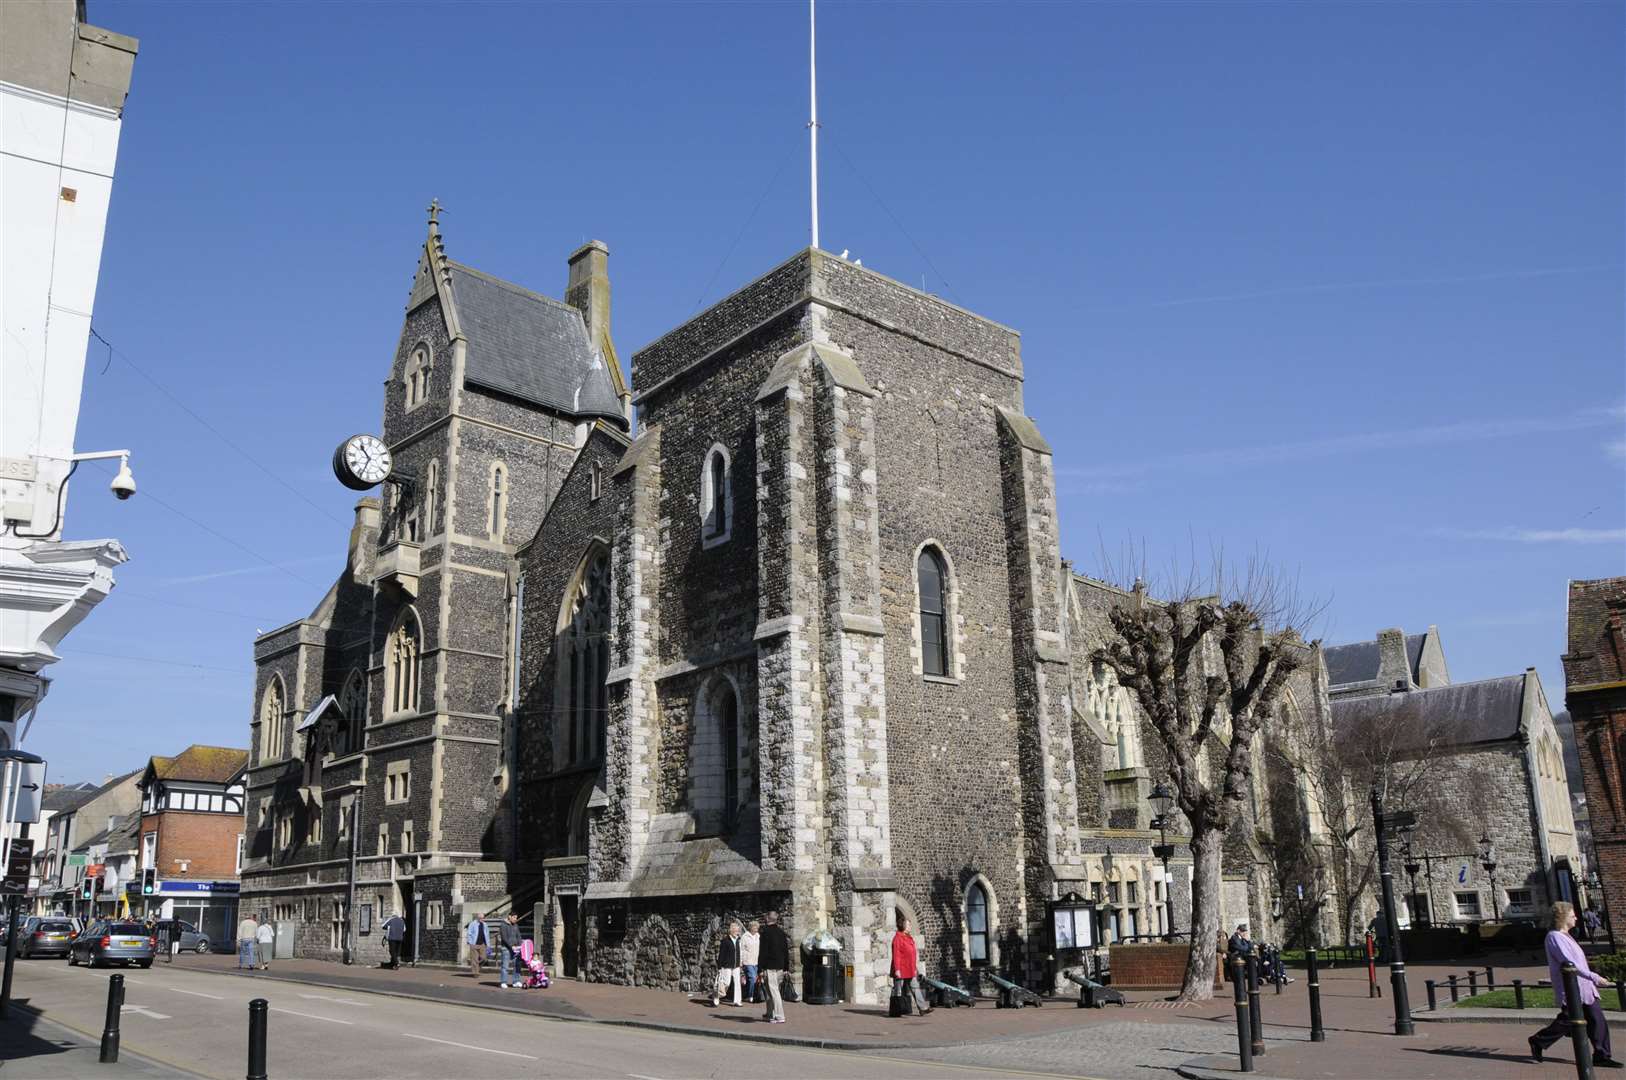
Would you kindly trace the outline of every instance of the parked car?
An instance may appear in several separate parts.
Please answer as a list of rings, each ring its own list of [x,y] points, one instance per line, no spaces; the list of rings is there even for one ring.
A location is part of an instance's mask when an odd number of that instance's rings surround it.
[[[73,942],[68,955],[69,965],[82,963],[95,967],[113,963],[133,964],[143,968],[151,968],[156,950],[156,939],[149,934],[145,926],[134,921],[105,919],[94,922]]]
[[[29,958],[45,956],[66,956],[76,935],[71,921],[46,917],[32,917],[19,928],[16,955],[21,958]]]
[[[183,920],[166,920],[158,920],[156,927],[156,935],[161,952],[167,945],[172,924],[177,923],[181,927],[180,951],[191,951],[200,954],[206,954],[212,951],[212,944],[209,938],[191,924]]]

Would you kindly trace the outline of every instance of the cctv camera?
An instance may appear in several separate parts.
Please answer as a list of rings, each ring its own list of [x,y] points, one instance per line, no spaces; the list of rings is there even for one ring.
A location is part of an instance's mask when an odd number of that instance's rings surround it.
[[[127,459],[123,459],[118,472],[110,484],[111,491],[121,501],[129,499],[137,490],[136,485],[128,465]]]

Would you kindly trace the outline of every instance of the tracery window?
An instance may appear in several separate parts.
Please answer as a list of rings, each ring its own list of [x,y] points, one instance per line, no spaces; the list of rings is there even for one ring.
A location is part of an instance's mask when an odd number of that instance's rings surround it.
[[[338,708],[344,719],[344,735],[341,741],[340,754],[348,754],[360,750],[362,746],[362,734],[366,719],[366,700],[365,685],[360,671],[352,671],[339,695]]]
[[[432,360],[427,346],[419,345],[413,350],[403,371],[403,378],[405,393],[405,407],[410,410],[421,404],[427,399]]]
[[[386,662],[388,667],[390,712],[395,713],[414,711],[418,708],[421,657],[421,633],[416,615],[409,609],[403,612],[388,641]]]
[[[562,675],[564,689],[562,715],[566,760],[570,765],[603,758],[605,726],[608,705],[606,680],[609,656],[610,569],[608,556],[601,551],[590,558],[568,603],[568,622],[560,638]]]
[[[282,746],[284,734],[285,702],[280,678],[273,677],[262,700],[260,742],[260,761],[274,760],[282,755]]]
[[[917,559],[917,578],[919,598],[920,641],[923,674],[933,676],[947,676],[950,671],[950,661],[947,610],[947,578],[943,557],[933,548],[929,546],[922,549]]]

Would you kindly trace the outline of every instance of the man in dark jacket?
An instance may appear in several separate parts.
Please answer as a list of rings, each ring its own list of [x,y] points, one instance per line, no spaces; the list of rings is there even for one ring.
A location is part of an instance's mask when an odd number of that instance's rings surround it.
[[[760,935],[759,958],[759,977],[766,991],[766,1006],[764,1019],[772,1023],[785,1023],[785,1016],[781,990],[782,980],[789,966],[790,944],[787,936],[778,923],[779,917],[777,912],[771,911],[764,916]]]
[[[389,951],[389,965],[392,970],[398,970],[406,929],[406,925],[402,916],[398,913],[390,916],[383,924],[381,928]]]
[[[518,927],[518,915],[509,912],[499,930],[499,983],[504,988],[521,986],[519,955],[521,936]]]
[[[1247,923],[1237,925],[1235,931],[1227,943],[1226,964],[1226,976],[1229,981],[1235,974],[1234,961],[1240,957],[1245,964],[1254,951],[1254,944],[1249,937],[1249,932]]]
[[[737,1008],[741,1003],[740,968],[741,964],[740,941],[743,931],[739,921],[731,921],[726,934],[719,942],[717,960],[717,977],[710,1003],[715,1008],[719,1003],[720,995],[731,991],[733,1000],[729,1003]]]

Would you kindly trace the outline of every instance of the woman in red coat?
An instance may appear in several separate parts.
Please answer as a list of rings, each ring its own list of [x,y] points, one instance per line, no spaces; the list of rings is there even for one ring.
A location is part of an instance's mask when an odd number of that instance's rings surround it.
[[[932,1010],[926,1001],[918,979],[919,974],[916,945],[911,933],[911,922],[900,913],[897,918],[897,931],[892,940],[891,974],[895,984],[893,993],[913,993],[918,1014],[923,1015]]]

